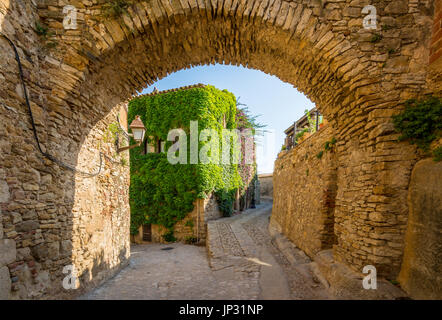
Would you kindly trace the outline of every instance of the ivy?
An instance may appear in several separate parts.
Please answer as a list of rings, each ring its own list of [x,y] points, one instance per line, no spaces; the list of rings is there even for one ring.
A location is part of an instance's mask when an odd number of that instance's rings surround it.
[[[401,134],[398,139],[400,141],[408,140],[411,144],[415,144],[425,152],[428,153],[430,149],[430,144],[436,139],[441,137],[442,123],[442,104],[440,99],[436,97],[431,96],[423,100],[418,101],[414,99],[408,100],[405,104],[405,109],[400,114],[393,116],[393,121],[396,131]],[[435,150],[434,155],[437,160],[438,154],[441,151]]]
[[[36,21],[35,24],[35,32],[41,37],[46,38],[50,36],[52,34],[49,32],[49,28],[45,25],[41,23],[38,21]]]
[[[219,207],[219,209],[225,218],[226,217],[230,217],[233,213],[233,205],[235,194],[235,190],[229,190],[231,191],[225,190],[221,190],[216,192],[216,196]]]
[[[167,241],[173,240],[173,230],[176,223],[182,220],[193,210],[195,200],[208,197],[214,191],[224,215],[229,213],[237,189],[243,185],[237,164],[221,165],[212,163],[206,164],[171,164],[167,159],[167,153],[154,153],[142,154],[142,147],[131,149],[131,183],[130,187],[131,229],[132,234],[137,234],[139,225],[147,223],[162,225],[169,231],[162,237]],[[211,86],[207,86],[135,98],[129,104],[128,122],[132,121],[139,114],[146,128],[146,136],[149,141],[156,142],[160,139],[165,142],[170,129],[177,128],[183,129],[187,135],[187,159],[190,160],[190,121],[198,121],[198,134],[203,129],[210,128],[216,130],[220,136],[225,123],[227,129],[237,129],[236,116],[236,101],[234,95],[225,90],[221,91]],[[211,141],[198,143],[198,150]],[[171,146],[172,142],[166,142],[165,151]]]
[[[258,130],[263,128],[267,126],[265,124],[259,123],[257,119],[260,115],[252,115],[247,105],[242,103],[239,101],[240,97],[239,96],[236,102],[237,106],[236,118],[237,126],[238,129],[252,129],[254,134],[256,130]]]
[[[330,151],[336,143],[337,141],[335,137],[334,137],[330,140],[332,141],[326,141],[324,145],[324,150],[326,151]]]

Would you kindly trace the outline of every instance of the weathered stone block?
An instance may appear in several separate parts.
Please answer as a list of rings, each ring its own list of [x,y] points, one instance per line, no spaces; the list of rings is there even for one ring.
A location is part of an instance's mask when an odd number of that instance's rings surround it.
[[[38,221],[28,220],[30,221],[25,221],[17,224],[15,227],[16,231],[19,232],[27,232],[38,229],[40,225]]]
[[[33,255],[37,260],[41,261],[45,260],[48,256],[48,251],[49,249],[47,244],[43,243],[36,245],[33,247],[32,247],[31,251]]]
[[[9,272],[8,267],[4,266],[0,268],[0,300],[6,300],[10,298],[11,285],[11,281]]]
[[[16,260],[16,244],[14,240],[8,239],[2,239],[4,240],[0,240],[0,266],[8,265]]]

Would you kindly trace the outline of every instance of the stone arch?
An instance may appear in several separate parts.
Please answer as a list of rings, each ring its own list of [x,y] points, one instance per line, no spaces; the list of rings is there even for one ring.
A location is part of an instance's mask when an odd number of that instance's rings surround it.
[[[37,98],[36,109],[41,112],[41,129],[47,148],[63,159],[80,159],[84,167],[93,169],[97,161],[86,162],[91,155],[85,142],[116,106],[144,87],[172,72],[195,65],[219,62],[259,69],[294,85],[313,101],[336,129],[339,165],[338,174],[339,187],[336,203],[336,226],[338,244],[334,249],[335,258],[359,271],[364,264],[376,264],[382,274],[395,276],[400,266],[407,215],[406,195],[411,168],[417,158],[414,147],[396,143],[389,119],[405,99],[429,92],[426,82],[429,38],[433,1],[383,1],[375,4],[381,17],[377,31],[363,30],[361,10],[369,1],[327,1],[235,0],[222,2],[203,0],[182,1],[176,0],[134,1],[120,17],[103,19],[101,1],[77,1],[79,30],[64,30],[62,8],[57,0],[45,0],[35,7],[31,4],[10,4],[2,21],[3,30],[18,43],[22,56],[27,56],[34,64],[25,61],[31,95]],[[57,49],[44,49],[44,41],[31,31],[32,22],[38,15],[56,35]],[[8,77],[9,93],[2,99],[21,110],[13,68],[1,64]],[[84,184],[82,178],[67,174],[67,181],[75,181],[77,189]],[[47,162],[51,177],[59,176],[61,171]],[[77,209],[72,198],[65,211]],[[24,12],[31,12],[26,23],[22,22]],[[60,137],[66,138],[67,143],[59,144]]]

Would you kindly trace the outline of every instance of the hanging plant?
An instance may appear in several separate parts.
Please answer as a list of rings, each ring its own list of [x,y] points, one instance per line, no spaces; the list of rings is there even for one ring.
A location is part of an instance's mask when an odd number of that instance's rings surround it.
[[[431,96],[423,100],[408,100],[405,104],[405,109],[400,114],[393,116],[393,121],[395,128],[395,130],[401,134],[398,139],[400,141],[408,141],[412,144],[415,144],[426,154],[430,153],[430,144],[441,137],[442,125],[442,104],[440,99],[436,97]],[[437,149],[432,152],[436,160],[440,151]]]

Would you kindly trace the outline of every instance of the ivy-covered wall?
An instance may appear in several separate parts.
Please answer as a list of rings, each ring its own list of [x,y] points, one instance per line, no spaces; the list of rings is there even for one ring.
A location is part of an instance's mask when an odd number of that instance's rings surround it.
[[[131,234],[137,233],[139,225],[147,223],[164,226],[168,230],[163,237],[168,241],[175,240],[173,233],[175,224],[185,218],[187,214],[193,210],[195,200],[207,198],[212,192],[216,193],[220,209],[227,215],[231,213],[233,201],[237,190],[243,186],[237,164],[201,163],[181,163],[173,164],[168,161],[166,152],[143,154],[145,149],[141,146],[131,150],[131,179],[130,194],[131,216]],[[233,94],[225,90],[221,91],[212,86],[200,86],[141,96],[130,101],[128,119],[129,123],[139,114],[146,128],[146,138],[152,144],[157,144],[159,139],[166,141],[170,129],[180,128],[184,130],[187,135],[187,159],[190,159],[191,144],[190,129],[190,121],[198,121],[198,137],[203,129],[214,129],[221,138],[223,128],[230,129],[237,129],[236,114],[236,101]],[[198,143],[198,154],[212,139]],[[165,142],[165,150],[169,149],[173,142]],[[221,155],[221,142],[218,147]]]

